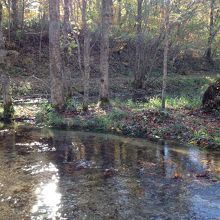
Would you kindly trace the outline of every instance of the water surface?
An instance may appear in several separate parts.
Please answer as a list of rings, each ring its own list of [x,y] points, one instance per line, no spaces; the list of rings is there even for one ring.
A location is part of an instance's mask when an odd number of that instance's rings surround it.
[[[79,219],[98,220],[123,219],[127,220],[158,219],[220,219],[220,152],[214,152],[202,151],[197,148],[154,144],[141,139],[124,138],[116,136],[91,133],[30,128],[26,127],[19,127],[14,130],[0,132],[0,220],[8,220],[32,219],[36,220],[47,219],[61,219],[66,220]]]

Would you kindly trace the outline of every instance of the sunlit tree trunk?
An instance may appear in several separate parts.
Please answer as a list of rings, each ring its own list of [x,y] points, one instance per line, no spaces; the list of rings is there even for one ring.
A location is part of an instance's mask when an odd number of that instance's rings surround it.
[[[61,65],[60,44],[60,20],[59,4],[60,4],[59,0],[50,0],[49,3],[50,20],[49,29],[49,39],[50,61],[50,66],[51,88],[51,101],[54,106],[57,110],[62,110],[64,106],[65,101],[64,100],[63,84],[62,71]]]
[[[142,8],[143,0],[137,0],[138,8],[137,8],[136,29],[136,50],[135,67],[135,75],[134,86],[137,90],[138,89],[142,88],[143,84],[143,80],[144,76],[143,77],[143,72],[141,69],[141,53],[143,45],[142,34]]]
[[[83,84],[84,82],[84,93],[83,106],[84,110],[86,110],[88,109],[89,93],[89,87],[90,69],[90,35],[88,27],[86,14],[87,4],[87,0],[83,0],[82,3],[82,16],[83,34],[84,40],[83,53],[84,71]]]
[[[71,31],[70,18],[70,0],[64,0],[64,22],[63,29],[64,45],[63,49],[64,55],[65,70],[63,75],[64,89],[66,98],[71,97],[72,93],[71,88],[71,72],[69,66],[69,56],[68,52],[69,46],[68,35]]]
[[[101,104],[108,103],[109,101],[109,42],[110,22],[111,4],[111,0],[102,0],[101,13],[101,43],[100,62],[100,70],[101,74],[100,87],[100,102]]]
[[[169,41],[169,26],[170,8],[170,0],[165,0],[165,11],[164,15],[165,31],[164,48],[164,52],[163,69],[163,77],[162,94],[162,109],[165,109],[166,95],[167,80],[168,66],[168,59]]]
[[[75,23],[78,24],[79,20],[79,9],[81,9],[79,0],[75,0],[75,2],[74,0],[72,5],[73,9],[73,15]]]
[[[121,14],[122,6],[122,0],[118,0],[118,12],[117,19],[118,21],[117,22],[119,26],[120,28],[121,26],[121,20],[122,12]]]
[[[101,23],[101,0],[95,0],[95,5],[94,5],[97,16],[96,20],[95,21],[95,22],[97,26],[97,29],[98,27],[100,31]]]

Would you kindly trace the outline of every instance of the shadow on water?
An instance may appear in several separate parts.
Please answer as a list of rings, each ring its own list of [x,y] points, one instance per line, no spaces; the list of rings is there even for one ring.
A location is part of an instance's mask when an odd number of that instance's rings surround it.
[[[141,139],[123,138],[118,136],[89,133],[31,128],[22,126],[12,130],[0,133],[0,219],[72,219],[92,219],[96,220],[111,219],[220,219],[220,152],[201,151],[197,148],[185,148],[176,146],[158,145]]]

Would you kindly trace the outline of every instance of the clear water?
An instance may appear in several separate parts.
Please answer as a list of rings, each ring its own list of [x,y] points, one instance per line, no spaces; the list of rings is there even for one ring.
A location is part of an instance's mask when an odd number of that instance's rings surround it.
[[[116,136],[91,133],[30,128],[26,127],[19,127],[14,130],[0,132],[0,220],[41,219],[60,219],[64,220],[81,219],[97,220],[118,219],[132,220],[153,219],[220,219],[220,152],[214,152],[202,151],[197,148],[153,144],[153,143],[140,139],[125,138]]]

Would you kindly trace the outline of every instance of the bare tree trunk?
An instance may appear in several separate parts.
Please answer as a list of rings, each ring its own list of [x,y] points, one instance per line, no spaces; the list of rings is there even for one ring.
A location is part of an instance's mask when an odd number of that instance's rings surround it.
[[[22,0],[22,9],[21,22],[21,29],[23,33],[24,30],[24,22],[25,8],[25,0]]]
[[[97,18],[99,19],[96,20],[96,24],[100,29],[101,25],[101,0],[95,0],[95,9],[97,14]]]
[[[118,14],[117,19],[118,21],[117,22],[119,26],[120,28],[121,26],[121,20],[122,12],[121,14],[122,6],[122,1],[120,0],[118,0]]]
[[[70,6],[69,4],[70,10],[70,20],[73,20],[73,12],[74,14],[73,9],[73,0],[70,0]]]
[[[22,38],[24,34],[24,22],[25,6],[25,0],[20,0],[19,10],[19,14],[18,18],[19,16],[19,21],[18,23],[20,24],[21,34],[19,36],[19,46],[20,46]]]
[[[11,0],[8,0],[8,41],[10,45],[11,39]]]
[[[100,10],[101,6],[100,8],[101,3],[100,5],[100,0],[96,0],[95,5],[96,10],[98,14],[100,14]]]
[[[168,63],[168,59],[169,41],[169,26],[170,8],[170,0],[165,0],[165,12],[164,16],[165,30],[165,37],[164,53],[163,70],[163,77],[162,94],[162,109],[164,110],[166,106],[165,107],[166,97],[166,91],[167,83]]]
[[[214,30],[214,19],[215,21],[214,15],[216,0],[211,0],[210,5],[210,19],[209,32],[208,43],[208,47],[206,51],[206,56],[207,60],[211,63],[213,62],[212,57],[212,46],[215,35]]]
[[[79,38],[77,33],[74,33],[74,38],[76,42],[77,46],[77,51],[78,63],[80,72],[83,74],[82,64],[81,57],[82,57],[81,54],[81,48]]]
[[[64,45],[64,52],[67,53],[68,49],[68,34],[70,31],[70,1],[68,0],[64,0],[64,25],[63,29]]]
[[[0,3],[0,49],[4,49],[5,48],[5,44],[3,35],[2,24],[2,19],[3,9],[1,1]]]
[[[3,116],[4,120],[9,121],[12,119],[14,111],[12,100],[12,97],[10,85],[10,80],[9,75],[4,72],[6,71],[1,69],[1,79],[2,87],[3,105],[3,111],[4,109]],[[2,27],[2,9],[2,4],[0,1],[0,49],[3,50],[5,49],[5,44],[3,36]],[[7,61],[6,64],[4,62],[3,65],[7,65]]]
[[[70,0],[64,0],[64,24],[63,29],[64,45],[63,49],[64,55],[63,59],[64,57],[65,70],[63,76],[64,87],[65,95],[67,98],[71,96],[72,95],[71,86],[71,72],[69,68],[69,56],[68,52],[69,46],[68,35],[71,31],[70,20]]]
[[[143,86],[143,79],[144,77],[143,72],[141,69],[141,53],[143,45],[142,34],[142,8],[143,0],[137,0],[138,6],[137,13],[137,17],[136,22],[137,20],[136,38],[136,50],[135,67],[135,72],[134,87],[137,89],[141,89]]]
[[[90,35],[87,22],[86,14],[87,4],[87,0],[83,0],[82,3],[82,20],[84,39],[83,53],[84,69],[84,75],[83,79],[84,89],[83,108],[86,112],[88,110],[89,92],[89,88],[90,70]]]
[[[51,99],[52,103],[57,110],[62,110],[64,107],[65,102],[64,98],[63,85],[62,70],[61,65],[60,44],[60,13],[59,9],[60,1],[58,0],[49,0],[50,21],[49,28],[49,39],[50,61],[50,66],[51,88]]]
[[[109,103],[109,42],[110,22],[110,18],[111,4],[111,0],[102,0],[101,13],[101,43],[100,62],[100,67],[101,77],[100,84],[101,82],[100,89],[100,104]]]
[[[14,110],[12,101],[12,97],[10,83],[10,78],[8,74],[6,74],[2,73],[1,79],[2,83],[2,87],[3,103],[3,110],[4,108],[3,116],[4,120],[9,121],[13,118]]]
[[[40,18],[41,22],[40,20],[41,24],[40,23],[41,27],[40,32],[39,47],[39,60],[41,63],[42,51],[42,44],[43,30],[44,26],[43,28],[44,18],[44,13],[42,17],[40,12]]]
[[[82,6],[81,8],[81,1],[79,0],[75,1],[77,2],[76,5],[76,10],[77,8],[76,13],[76,21],[78,24],[80,20],[81,10]]]
[[[18,29],[19,18],[18,17],[18,0],[12,0],[11,3],[11,7],[12,11],[11,16],[12,20],[11,18],[12,25],[11,23],[12,27],[12,30],[15,31]]]

